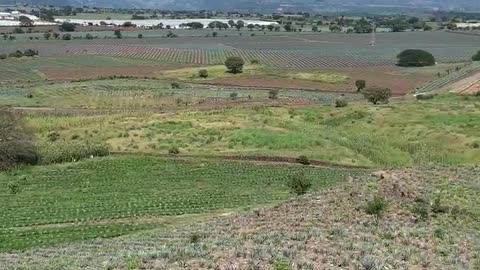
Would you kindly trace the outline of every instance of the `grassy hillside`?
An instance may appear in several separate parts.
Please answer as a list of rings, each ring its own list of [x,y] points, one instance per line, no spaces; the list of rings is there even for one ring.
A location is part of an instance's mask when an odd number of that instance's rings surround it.
[[[107,142],[113,151],[136,153],[146,153],[167,154],[170,148],[179,147],[180,154],[199,155],[262,155],[296,157],[305,155],[312,159],[348,164],[372,166],[405,166],[429,163],[448,164],[476,164],[480,163],[478,128],[480,124],[480,99],[476,97],[462,97],[451,95],[442,95],[430,100],[393,102],[387,105],[375,106],[364,103],[352,104],[345,108],[335,108],[331,106],[302,107],[292,108],[259,106],[249,109],[226,109],[203,112],[188,112],[156,114],[152,113],[132,113],[89,117],[81,116],[73,117],[33,116],[28,119],[28,123],[39,132],[39,140],[47,143],[49,134],[58,133],[61,140],[87,142]]]

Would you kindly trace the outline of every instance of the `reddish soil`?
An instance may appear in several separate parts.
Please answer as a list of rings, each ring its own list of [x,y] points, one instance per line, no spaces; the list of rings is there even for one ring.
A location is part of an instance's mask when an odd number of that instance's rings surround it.
[[[210,84],[232,86],[267,88],[298,89],[306,90],[319,91],[346,92],[355,92],[355,81],[361,79],[366,80],[368,85],[376,85],[389,88],[392,90],[393,95],[404,95],[414,91],[416,88],[434,78],[423,77],[414,75],[398,75],[394,73],[401,70],[394,66],[378,66],[376,67],[350,68],[325,70],[325,72],[331,72],[347,74],[350,78],[347,82],[338,84],[333,84],[311,81],[290,79],[274,77],[261,77],[239,78],[227,78],[211,81],[209,81]]]
[[[173,65],[175,66],[146,66],[124,67],[93,68],[86,68],[64,69],[50,69],[41,71],[51,80],[70,80],[93,79],[100,77],[113,76],[119,76],[148,77],[155,77],[155,73],[161,71],[171,70],[181,68],[186,66]]]
[[[478,81],[460,93],[463,95],[467,95],[476,94],[480,93],[480,81]]]

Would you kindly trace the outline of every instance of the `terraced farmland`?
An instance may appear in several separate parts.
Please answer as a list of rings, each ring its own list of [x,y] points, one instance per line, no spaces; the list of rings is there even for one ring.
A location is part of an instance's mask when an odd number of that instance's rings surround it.
[[[100,237],[111,237],[160,226],[155,218],[191,214],[205,214],[217,210],[230,209],[268,204],[284,200],[289,197],[288,188],[286,182],[289,176],[302,170],[311,178],[317,190],[343,181],[351,172],[340,170],[264,165],[254,165],[250,163],[195,161],[167,160],[152,158],[107,158],[107,159],[87,161],[75,164],[41,167],[0,174],[0,197],[3,202],[0,207],[0,251],[6,251]],[[8,187],[10,182],[22,186],[18,194],[13,194]]]

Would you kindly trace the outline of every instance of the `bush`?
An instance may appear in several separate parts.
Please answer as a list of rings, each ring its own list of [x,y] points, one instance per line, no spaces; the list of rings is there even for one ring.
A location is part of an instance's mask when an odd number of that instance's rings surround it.
[[[208,75],[208,70],[204,69],[200,70],[199,69],[198,76],[201,78],[208,78],[209,74]]]
[[[409,49],[411,50],[406,50],[402,52],[397,56],[398,62],[398,66],[407,67],[418,67],[431,66],[435,65],[435,60],[434,56],[430,53],[426,51],[422,50],[415,50]]]
[[[271,99],[278,99],[279,91],[278,89],[271,89],[270,91],[269,89],[268,98]]]
[[[362,91],[362,93],[367,100],[372,103],[376,105],[380,102],[384,103],[388,103],[388,101],[391,96],[391,90],[388,88],[384,88],[373,86],[375,87],[368,88]]]
[[[11,53],[10,52],[9,57],[14,58],[20,58],[24,56],[23,52],[22,52],[19,50],[15,51],[17,52]]]
[[[62,35],[62,40],[71,40],[72,38],[71,34],[66,34]]]
[[[218,33],[217,32],[213,32],[212,35],[212,37],[217,37],[218,35]]]
[[[237,74],[242,72],[243,70],[244,64],[245,64],[243,59],[239,57],[235,56],[230,56],[232,57],[228,57],[225,62],[225,65],[230,73]]]
[[[32,50],[33,49],[30,49],[26,50],[23,54],[24,56],[31,57],[38,55],[38,51]]]
[[[233,100],[236,100],[238,96],[238,93],[234,92],[230,94],[230,98]]]
[[[87,33],[85,38],[88,40],[92,40],[95,38],[89,33]]]
[[[388,202],[382,197],[376,196],[375,198],[367,203],[366,209],[365,209],[367,214],[375,216],[376,218],[380,218],[384,215],[388,208]]]
[[[417,100],[429,100],[434,98],[436,96],[433,94],[419,94],[415,96]]]
[[[344,97],[340,97],[335,100],[335,107],[339,108],[348,106],[348,102]]]
[[[174,89],[180,89],[181,87],[179,83],[177,82],[171,82],[171,88]]]
[[[8,56],[5,54],[0,54],[0,60],[7,59]]]
[[[17,165],[22,164],[34,165],[38,163],[38,156],[35,148],[30,140],[32,136],[29,131],[25,128],[22,120],[11,112],[6,110],[0,110],[0,170],[4,170],[9,169]]]
[[[292,176],[288,184],[292,191],[294,193],[297,195],[301,195],[306,194],[309,189],[311,188],[312,184],[310,180],[306,177],[304,172],[300,172]]]
[[[47,137],[49,141],[54,142],[58,140],[59,138],[60,140],[60,134],[57,132],[52,132],[48,134]]]
[[[21,191],[21,187],[19,183],[14,182],[10,182],[9,184],[8,182],[8,188],[12,194],[16,194],[20,192]]]
[[[174,146],[172,147],[168,150],[168,153],[171,155],[176,155],[180,154],[180,151],[178,147]]]
[[[138,38],[141,39],[143,38],[143,34],[138,34]]]
[[[122,34],[120,30],[115,30],[114,33],[115,37],[119,39],[123,38],[122,37]]]
[[[50,32],[45,32],[43,35],[46,40],[49,40],[51,37],[52,36]]]
[[[251,62],[251,64],[260,64],[260,61],[257,59],[252,59]]]
[[[480,61],[480,51],[478,51],[472,58],[473,61]]]
[[[311,164],[310,161],[307,156],[303,155],[302,155],[297,158],[297,162],[303,165],[309,165]]]
[[[56,142],[51,142],[45,143],[38,145],[40,160],[40,164],[50,164],[66,162],[75,162],[84,159],[92,157],[97,157],[108,156],[110,152],[107,144],[93,144],[81,142],[62,142],[58,141]]]
[[[366,81],[364,80],[356,80],[355,84],[358,92],[360,92],[364,89],[366,88]]]

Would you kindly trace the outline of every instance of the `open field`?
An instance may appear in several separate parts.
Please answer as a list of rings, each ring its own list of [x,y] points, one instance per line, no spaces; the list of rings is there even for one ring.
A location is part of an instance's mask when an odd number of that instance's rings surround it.
[[[444,167],[427,167],[384,172],[383,179],[366,176],[355,176],[347,183],[292,200],[278,207],[253,211],[220,218],[197,225],[176,225],[174,229],[167,227],[143,233],[112,239],[100,239],[53,248],[43,248],[26,251],[0,254],[0,261],[17,269],[87,269],[91,268],[124,269],[223,269],[250,269],[311,269],[376,269],[371,267],[384,267],[390,269],[477,269],[480,264],[480,258],[478,254],[480,206],[479,168],[471,167],[450,168]],[[379,219],[366,213],[367,203],[380,194],[389,202],[386,211]]]
[[[265,165],[255,165],[250,163],[230,162],[216,162],[197,160],[171,160],[151,158],[131,158],[125,157],[92,160],[71,164],[22,169],[0,174],[0,195],[2,199],[0,225],[1,251],[6,251],[103,237],[112,237],[150,228],[155,228],[168,223],[168,217],[192,214],[207,214],[215,211],[251,207],[280,202],[290,197],[285,183],[290,175],[303,170],[314,182],[314,190],[322,189],[345,180],[346,176],[356,171]],[[21,184],[21,192],[12,195],[7,187],[12,182]],[[138,180],[132,182],[132,177]]]
[[[166,154],[171,147],[178,147],[181,154],[198,155],[261,155],[295,157],[305,155],[312,159],[348,164],[374,166],[405,166],[432,162],[443,164],[474,164],[480,162],[478,133],[480,100],[476,97],[465,98],[452,95],[440,95],[429,101],[403,102],[373,107],[364,103],[341,109],[330,106],[292,108],[259,106],[242,109],[222,109],[211,111],[154,114],[150,112],[88,116],[69,116],[65,117],[45,116],[30,116],[27,122],[38,131],[40,141],[48,141],[47,136],[54,131],[60,133],[60,140],[90,142],[107,142],[113,151],[137,153],[151,153]]]

